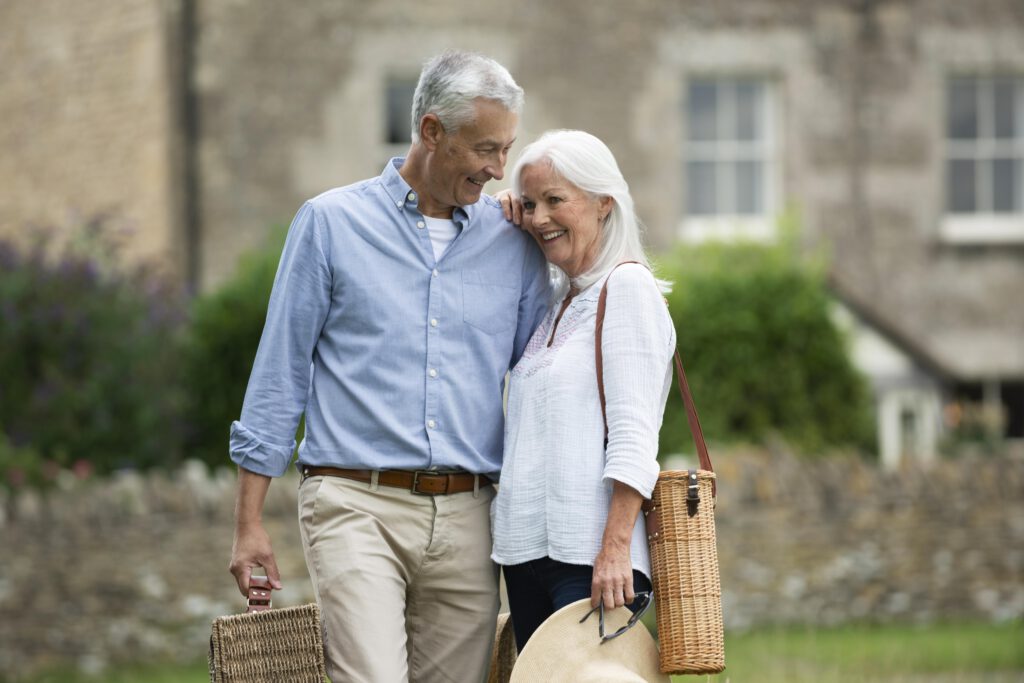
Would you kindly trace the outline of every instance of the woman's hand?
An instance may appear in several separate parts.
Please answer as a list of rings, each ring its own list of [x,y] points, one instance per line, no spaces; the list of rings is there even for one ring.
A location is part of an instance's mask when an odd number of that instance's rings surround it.
[[[638,491],[620,481],[615,481],[602,541],[602,547],[595,559],[592,583],[591,606],[595,607],[603,600],[605,607],[610,609],[631,603],[634,599],[633,578],[630,550],[633,531],[644,498]]]
[[[625,544],[605,542],[595,560],[592,583],[591,606],[596,607],[602,600],[606,608],[610,609],[631,603],[634,599],[633,576],[628,538]]]
[[[523,211],[521,199],[515,195],[511,189],[505,189],[493,196],[500,202],[506,219],[521,227],[522,223]]]

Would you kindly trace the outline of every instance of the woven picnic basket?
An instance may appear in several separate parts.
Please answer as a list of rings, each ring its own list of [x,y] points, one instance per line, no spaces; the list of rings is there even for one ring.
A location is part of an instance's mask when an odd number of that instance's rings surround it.
[[[651,498],[643,506],[650,553],[661,671],[670,674],[713,674],[724,670],[724,638],[720,579],[714,519],[716,479],[678,350],[674,358],[678,383],[699,460],[700,469],[664,471],[660,473]],[[596,316],[595,351],[598,386],[603,416],[605,412],[601,339],[609,276],[602,287]]]
[[[249,589],[249,612],[220,617],[212,623],[209,656],[209,670],[211,683],[324,683],[326,675],[319,607],[314,603],[279,609],[270,609],[270,585],[261,577],[253,577]]]

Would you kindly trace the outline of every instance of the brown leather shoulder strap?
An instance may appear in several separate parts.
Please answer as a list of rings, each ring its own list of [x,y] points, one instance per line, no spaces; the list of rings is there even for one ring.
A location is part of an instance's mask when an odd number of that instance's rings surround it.
[[[711,472],[713,469],[690,390],[688,384],[678,348],[676,348],[674,361],[678,380],[678,386],[686,411],[692,437],[696,447],[701,468]],[[606,403],[603,378],[603,364],[602,337],[608,287],[611,277],[610,272],[602,287],[599,298],[595,326],[595,356],[597,380],[603,419],[605,426],[605,440],[607,444],[608,433]],[[638,263],[633,261],[619,263],[615,268],[626,263]]]

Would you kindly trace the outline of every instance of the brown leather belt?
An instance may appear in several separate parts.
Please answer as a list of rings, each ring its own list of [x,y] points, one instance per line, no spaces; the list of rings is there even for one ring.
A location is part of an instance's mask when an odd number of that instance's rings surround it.
[[[424,470],[413,471],[409,470],[381,470],[378,475],[377,484],[408,490],[415,494],[428,495],[442,495],[469,492],[492,484],[491,480],[483,475],[476,475],[466,472],[453,472],[449,473]],[[314,476],[330,476],[346,478],[370,484],[374,471],[362,469],[349,469],[315,466],[304,466],[303,471],[303,478]]]

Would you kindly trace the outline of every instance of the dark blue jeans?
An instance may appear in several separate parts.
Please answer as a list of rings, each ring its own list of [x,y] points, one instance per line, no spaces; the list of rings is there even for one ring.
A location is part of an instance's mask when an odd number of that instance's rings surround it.
[[[532,634],[551,614],[569,604],[591,596],[592,566],[567,564],[546,557],[521,564],[502,566],[517,649],[521,651]],[[651,591],[650,580],[640,572],[633,570],[634,592]],[[639,607],[639,600],[628,606],[632,611],[634,606]]]

